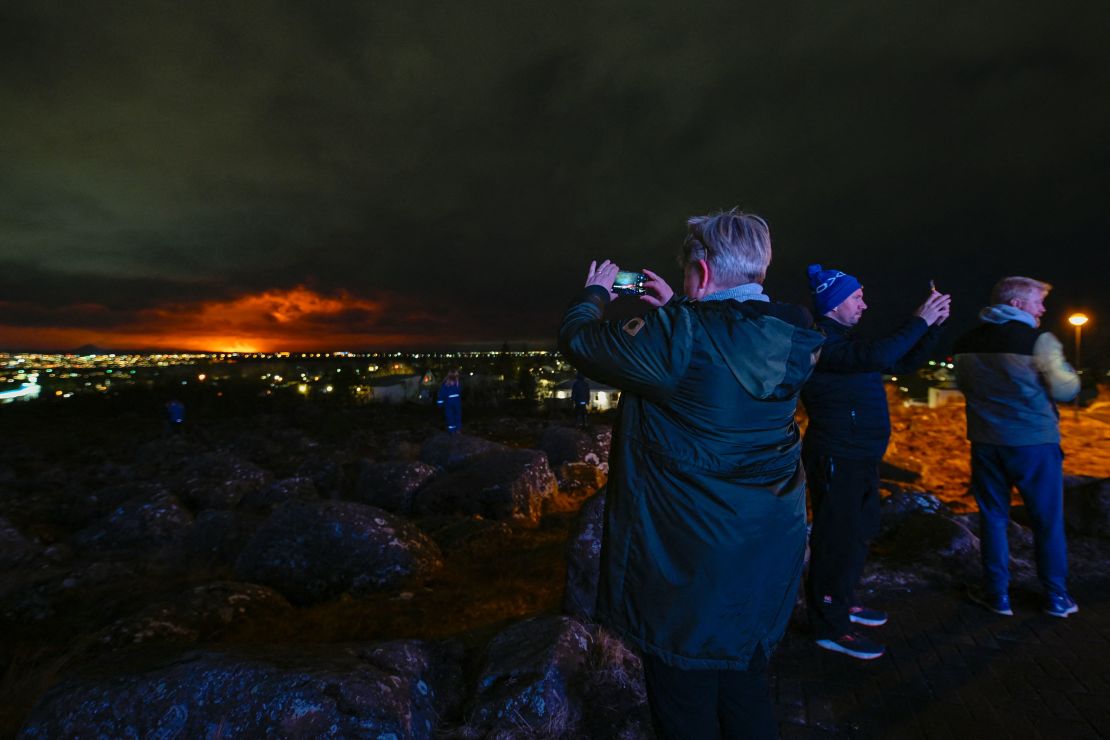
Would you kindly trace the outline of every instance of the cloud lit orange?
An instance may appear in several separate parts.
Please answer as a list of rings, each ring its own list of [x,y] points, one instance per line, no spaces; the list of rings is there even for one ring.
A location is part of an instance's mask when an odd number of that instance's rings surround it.
[[[175,349],[201,351],[260,352],[287,350],[336,350],[421,344],[442,339],[434,322],[407,330],[404,311],[388,306],[386,301],[365,299],[342,292],[326,295],[301,285],[288,289],[273,289],[230,299],[144,309],[113,326],[98,328],[59,325],[35,328],[0,324],[0,341],[12,348],[72,348],[88,344],[114,348]],[[69,307],[77,312],[97,312],[100,306]]]

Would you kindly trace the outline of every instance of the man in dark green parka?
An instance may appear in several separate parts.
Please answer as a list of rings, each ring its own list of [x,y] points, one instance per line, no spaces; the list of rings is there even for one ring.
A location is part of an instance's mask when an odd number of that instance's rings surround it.
[[[610,458],[597,619],[641,649],[653,718],[659,737],[774,737],[778,734],[766,681],[767,660],[784,632],[797,595],[806,537],[804,481],[794,414],[799,389],[811,372],[821,340],[806,309],[770,302],[761,289],[771,255],[768,228],[760,217],[732,211],[690,220],[681,256],[686,297],[676,300],[665,282],[649,270],[645,300],[659,308],[627,322],[602,322],[618,267],[608,262],[591,265],[585,289],[565,314],[559,336],[562,353],[588,376],[623,390]]]

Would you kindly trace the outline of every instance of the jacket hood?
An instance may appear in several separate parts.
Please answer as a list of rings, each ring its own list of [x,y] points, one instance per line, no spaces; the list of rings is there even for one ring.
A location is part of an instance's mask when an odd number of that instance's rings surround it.
[[[714,347],[741,386],[754,397],[763,400],[781,400],[795,395],[813,371],[824,337],[820,332],[795,325],[776,317],[743,310],[743,304],[728,302],[690,304]]]
[[[1006,304],[995,304],[986,307],[981,310],[979,314],[980,320],[988,323],[1001,324],[1011,321],[1018,321],[1032,327],[1036,328],[1037,324],[1036,320],[1032,315],[1025,311]]]

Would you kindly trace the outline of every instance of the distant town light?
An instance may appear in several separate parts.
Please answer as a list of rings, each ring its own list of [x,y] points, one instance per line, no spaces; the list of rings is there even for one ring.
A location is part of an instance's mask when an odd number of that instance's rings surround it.
[[[307,384],[302,383],[298,385],[297,389],[299,393],[304,394],[308,393],[309,388]]]
[[[201,382],[205,381],[206,377],[207,377],[205,373],[201,373],[196,377],[198,377],[198,381]]]

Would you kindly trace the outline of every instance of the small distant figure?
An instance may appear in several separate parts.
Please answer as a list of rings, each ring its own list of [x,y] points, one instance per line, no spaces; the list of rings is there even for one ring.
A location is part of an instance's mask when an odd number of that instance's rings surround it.
[[[997,614],[1013,615],[1009,597],[1009,552],[1007,530],[1010,519],[1012,487],[1018,488],[1032,523],[1038,576],[1046,593],[1045,612],[1053,617],[1066,617],[1079,609],[1067,590],[1067,558],[1063,511],[1062,453],[1056,403],[1073,400],[1081,388],[1078,376],[1065,360],[1060,340],[1040,326],[1051,284],[1025,277],[1003,277],[992,291],[992,304],[980,310],[980,324],[958,340],[954,347],[957,383],[966,398],[967,436],[971,443],[971,491],[979,505],[982,572],[982,590],[970,590],[969,597]]]
[[[460,378],[458,370],[450,370],[439,390],[437,397],[437,405],[443,407],[447,426],[447,432],[454,433],[461,431],[461,389]]]
[[[578,372],[572,388],[572,400],[574,405],[576,426],[580,429],[588,429],[587,421],[590,387],[583,373]]]
[[[166,417],[166,431],[170,434],[176,434],[180,433],[184,426],[185,416],[185,407],[184,403],[177,399],[171,399],[165,403]]]

